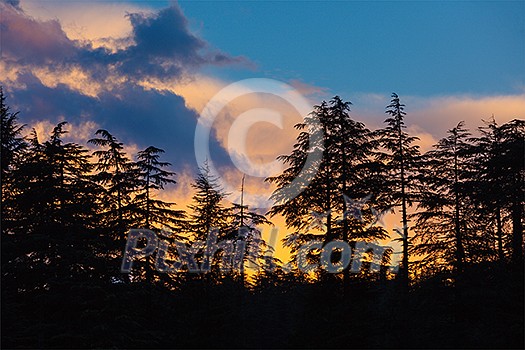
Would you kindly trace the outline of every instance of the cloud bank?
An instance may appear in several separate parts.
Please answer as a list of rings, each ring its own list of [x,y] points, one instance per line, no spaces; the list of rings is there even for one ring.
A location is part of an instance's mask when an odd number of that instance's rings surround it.
[[[128,13],[125,18],[130,28],[129,35],[114,39],[127,44],[119,46],[101,45],[88,39],[73,39],[65,32],[61,22],[56,19],[46,19],[26,12],[24,5],[17,1],[2,1],[0,5],[2,14],[0,18],[2,50],[0,67],[1,83],[10,96],[9,102],[15,110],[20,110],[24,121],[31,122],[45,120],[56,122],[64,119],[77,124],[90,120],[112,132],[122,139],[146,146],[152,144],[166,149],[168,154],[178,154],[172,162],[193,162],[193,132],[198,115],[193,108],[188,108],[183,97],[172,91],[146,88],[143,82],[152,81],[174,84],[189,77],[202,67],[244,64],[248,61],[242,57],[233,57],[212,47],[208,43],[191,33],[187,21],[177,4],[155,12],[150,10]],[[102,12],[107,4],[101,4]]]

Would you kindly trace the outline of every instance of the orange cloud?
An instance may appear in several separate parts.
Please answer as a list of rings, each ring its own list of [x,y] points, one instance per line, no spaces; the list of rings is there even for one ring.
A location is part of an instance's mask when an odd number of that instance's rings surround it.
[[[150,9],[127,3],[105,2],[98,2],[95,4],[88,2],[69,2],[65,7],[62,1],[28,1],[22,0],[20,6],[27,14],[35,18],[45,21],[54,20],[58,20],[61,24],[63,30],[69,39],[90,42],[94,48],[100,47],[104,47],[114,51],[118,49],[122,49],[130,45],[133,41],[127,40],[132,30],[132,26],[126,16],[130,12],[152,12]]]
[[[43,68],[34,68],[33,73],[41,82],[45,87],[56,88],[59,84],[63,84],[69,87],[71,90],[79,92],[86,96],[95,97],[102,91],[102,84],[94,79],[79,67],[74,66],[68,67],[62,70],[50,69],[49,67]]]
[[[416,135],[420,139],[415,142],[418,146],[419,146],[422,153],[430,150],[434,147],[431,147],[437,143],[437,142],[436,138],[431,134],[420,127],[418,125],[412,124],[411,126],[407,128],[407,132],[411,135]]]
[[[400,96],[402,102],[406,105],[405,110],[407,114],[405,122],[410,133],[421,138],[420,145],[424,151],[428,149],[431,143],[445,137],[448,130],[456,126],[459,121],[464,121],[474,134],[477,127],[483,125],[482,119],[487,121],[493,115],[498,123],[502,124],[513,119],[523,119],[525,115],[525,93],[511,95],[485,96],[478,97],[461,95],[455,96],[424,97],[418,96]],[[384,128],[385,112],[385,107],[390,100],[389,96],[371,93],[357,95],[356,102],[352,109],[352,118],[362,121],[371,129]]]
[[[227,85],[227,83],[211,77],[202,75],[196,75],[191,77],[186,76],[181,79],[174,79],[161,81],[157,79],[152,78],[141,80],[138,84],[146,89],[152,89],[162,91],[168,91],[183,97],[185,101],[186,107],[190,108],[199,113],[202,111],[210,99],[220,90]]]
[[[454,96],[433,98],[414,101],[421,106],[411,112],[407,119],[433,135],[440,138],[444,136],[446,131],[456,126],[459,121],[465,121],[467,127],[473,130],[482,124],[482,119],[487,120],[493,115],[498,123],[502,124],[513,119],[525,118],[525,94],[519,95],[507,95],[482,97]]]

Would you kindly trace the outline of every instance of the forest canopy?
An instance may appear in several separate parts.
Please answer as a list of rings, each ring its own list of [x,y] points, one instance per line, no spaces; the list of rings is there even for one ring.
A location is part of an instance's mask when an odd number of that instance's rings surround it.
[[[291,153],[278,157],[286,166],[281,174],[265,179],[276,186],[273,196],[276,200],[304,167],[310,144],[307,132],[314,116],[323,132],[323,155],[314,178],[293,200],[278,202],[265,214],[243,203],[229,203],[222,188],[206,166],[199,169],[192,185],[192,204],[186,208],[158,198],[166,185],[177,185],[177,175],[163,158],[166,151],[152,145],[129,155],[124,144],[111,131],[100,129],[83,144],[65,141],[69,123],[59,122],[49,135],[41,135],[20,121],[21,115],[10,108],[5,95],[0,89],[1,137],[2,346],[13,347],[176,347],[200,346],[224,347],[285,346],[428,346],[430,339],[437,346],[519,346],[523,341],[523,231],[525,187],[525,121],[517,118],[501,125],[493,118],[482,121],[476,130],[469,130],[460,121],[427,152],[422,152],[406,127],[405,106],[397,94],[392,94],[383,128],[372,130],[349,115],[351,104],[338,96],[314,106],[304,122],[296,125],[299,135]],[[218,239],[266,252],[253,260],[242,258],[236,270],[222,271],[215,262],[199,273],[159,271],[153,255],[136,260],[130,274],[119,271],[129,229],[144,228],[164,236],[163,254],[173,258],[179,243],[201,247],[194,256],[200,266],[210,259],[201,244],[214,229]],[[298,260],[319,261],[321,249],[312,249],[305,258],[300,256],[300,246],[317,239],[323,245],[338,239],[356,250],[357,242],[375,242],[390,237],[400,237],[402,259],[397,274],[387,270],[392,255],[385,255],[380,268],[374,271],[365,256],[359,270],[332,274],[320,269],[311,274],[297,268]],[[291,261],[281,261],[261,235],[262,227],[270,227],[276,214],[285,217],[288,235],[282,243],[291,249]],[[377,223],[379,211],[394,210],[400,214],[400,232],[389,232]],[[351,213],[351,200],[366,198],[357,215]],[[310,230],[316,218],[312,213],[323,213],[321,229]],[[359,331],[376,327],[380,335],[375,337]],[[281,317],[293,330],[283,330],[276,324]],[[337,337],[347,327],[354,327],[347,336]],[[322,334],[330,336],[328,343],[321,342]],[[340,320],[336,325],[327,318]],[[198,329],[208,330],[201,336]]]

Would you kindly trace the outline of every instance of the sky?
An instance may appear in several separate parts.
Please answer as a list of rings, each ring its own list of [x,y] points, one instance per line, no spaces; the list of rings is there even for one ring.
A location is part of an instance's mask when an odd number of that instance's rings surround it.
[[[191,27],[212,43],[232,54],[245,55],[257,63],[262,74],[281,79],[299,79],[311,84],[328,88],[334,92],[350,95],[361,92],[388,94],[395,89],[400,95],[485,94],[523,92],[525,71],[524,41],[525,35],[525,3],[521,1],[512,2],[470,1],[382,1],[374,2],[344,1],[324,2],[320,1],[286,2],[217,2],[181,1],[180,5],[190,20]],[[245,76],[246,72],[238,72],[235,76]]]
[[[310,107],[336,95],[353,103],[351,115],[373,129],[383,126],[385,107],[395,91],[406,105],[408,132],[420,137],[421,148],[426,151],[462,119],[473,130],[493,115],[499,123],[525,117],[525,1],[242,1],[62,1],[0,0],[0,83],[8,97],[8,104],[19,113],[21,121],[36,129],[44,141],[54,125],[63,120],[69,121],[70,140],[85,144],[98,128],[106,128],[125,143],[130,154],[151,145],[166,149],[166,157],[178,174],[178,185],[161,194],[162,198],[174,201],[183,207],[190,201],[192,192],[189,186],[198,168],[194,146],[195,130],[205,106],[228,85],[246,79],[263,78],[286,84],[287,89],[281,97],[254,93],[227,97],[232,100],[217,116],[211,127],[209,142],[210,155],[220,174],[223,186],[237,190],[244,172],[275,174],[284,168],[272,163],[277,155],[289,153],[297,134],[293,127],[304,116],[282,99],[290,92],[298,92]],[[262,207],[273,188],[262,181],[265,176],[247,176],[246,188],[251,206]],[[230,131],[243,129],[243,135]]]

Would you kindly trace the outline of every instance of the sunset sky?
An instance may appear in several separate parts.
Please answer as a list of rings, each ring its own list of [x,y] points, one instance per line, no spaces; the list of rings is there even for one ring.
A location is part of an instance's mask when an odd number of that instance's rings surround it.
[[[166,150],[166,157],[178,174],[178,185],[161,195],[183,206],[189,202],[192,193],[188,186],[197,169],[194,151],[194,131],[202,108],[222,88],[241,79],[270,78],[289,84],[305,97],[311,106],[336,95],[352,102],[352,116],[373,128],[380,128],[385,118],[384,110],[394,90],[406,105],[408,131],[419,136],[422,149],[426,150],[462,119],[473,130],[493,114],[499,123],[525,116],[525,1],[392,1],[370,2],[348,1],[259,2],[155,1],[2,1],[0,24],[1,43],[0,80],[13,110],[20,111],[21,121],[37,129],[43,141],[55,123],[64,120],[70,121],[70,139],[84,144],[98,128],[108,129],[129,147],[131,154],[152,144]],[[235,99],[215,121],[210,145],[213,161],[220,170],[225,182],[236,188],[243,174],[231,162],[229,155],[243,148],[253,163],[264,167],[278,155],[290,152],[296,134],[292,127],[301,117],[281,100],[252,94]],[[252,108],[264,108],[277,111],[283,116],[281,128],[268,123],[255,123],[247,134],[244,149],[238,137],[228,133],[237,117]],[[252,205],[257,207],[272,190],[257,177],[248,177],[246,191],[254,195]]]

